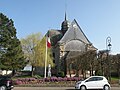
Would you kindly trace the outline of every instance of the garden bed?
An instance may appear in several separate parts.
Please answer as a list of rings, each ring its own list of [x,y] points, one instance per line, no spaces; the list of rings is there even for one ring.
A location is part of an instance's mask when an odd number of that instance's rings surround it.
[[[45,86],[54,87],[52,86],[56,87],[54,86],[59,87],[57,86],[61,87],[65,86],[63,87],[68,86],[74,86],[77,81],[82,80],[80,78],[76,77],[70,77],[72,78],[64,77],[65,78],[57,77],[52,77],[48,78],[44,78],[46,79],[42,78],[44,79],[32,78],[21,78],[13,79],[14,85],[17,86],[38,86],[45,87],[43,86],[47,87]]]
[[[65,83],[67,82],[51,82],[53,83],[49,82],[42,83],[38,83],[34,84],[36,83],[32,84],[33,83],[29,84],[24,84],[14,85],[17,87],[74,87],[75,83],[75,82],[72,81],[70,82]]]
[[[68,77],[60,78],[62,77],[51,77],[49,78],[44,78],[46,79],[42,78],[19,78],[13,79],[14,85],[14,86],[19,87],[74,87],[76,82],[82,79],[77,77],[70,77],[72,78]],[[117,87],[118,86],[119,86],[118,80],[112,80],[111,82],[111,86]]]

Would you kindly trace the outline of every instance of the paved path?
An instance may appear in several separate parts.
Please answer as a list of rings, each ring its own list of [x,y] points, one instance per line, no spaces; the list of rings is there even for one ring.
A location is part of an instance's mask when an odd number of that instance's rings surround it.
[[[75,90],[74,87],[14,87],[14,90]],[[120,90],[120,87],[112,87],[111,90]]]

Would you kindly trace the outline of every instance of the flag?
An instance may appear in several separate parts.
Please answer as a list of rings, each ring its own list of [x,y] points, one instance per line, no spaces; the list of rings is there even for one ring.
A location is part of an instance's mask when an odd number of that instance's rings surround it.
[[[51,46],[51,44],[49,35],[50,34],[46,35],[46,49],[45,62],[45,67],[44,78],[46,78],[46,72],[47,60],[47,48],[50,48]]]
[[[47,47],[50,48],[51,46],[50,37],[47,37]]]

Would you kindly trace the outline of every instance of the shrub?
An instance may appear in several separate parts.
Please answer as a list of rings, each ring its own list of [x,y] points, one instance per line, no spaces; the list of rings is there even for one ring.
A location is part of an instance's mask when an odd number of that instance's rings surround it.
[[[55,82],[68,81],[78,81],[82,79],[78,77],[63,77],[65,78],[59,77],[48,77],[43,80],[46,82]]]
[[[13,83],[14,85],[18,85],[22,84],[22,81],[18,80],[14,80]]]
[[[58,72],[57,77],[64,77],[65,76],[63,71],[59,71],[61,72]]]
[[[100,70],[99,70],[95,72],[95,75],[101,76],[102,75],[102,71]]]
[[[38,84],[46,82],[62,82],[73,81],[77,81],[82,79],[78,77],[63,77],[65,78],[59,77],[48,77],[46,78],[39,79],[37,78],[38,79],[34,78],[19,78],[15,80],[13,80],[15,85],[19,85],[28,84]]]
[[[40,75],[36,75],[35,74],[34,78],[38,79],[42,77]]]
[[[50,77],[50,81],[54,82],[58,81],[58,78],[56,77]]]

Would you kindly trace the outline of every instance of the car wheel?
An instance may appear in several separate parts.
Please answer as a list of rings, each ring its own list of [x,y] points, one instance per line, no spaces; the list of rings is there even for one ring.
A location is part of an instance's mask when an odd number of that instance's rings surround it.
[[[86,90],[86,85],[85,87],[84,85],[80,87],[80,90]]]
[[[0,90],[7,90],[6,86],[2,86],[1,85]]]
[[[110,87],[107,85],[105,85],[103,89],[104,90],[110,90]]]

